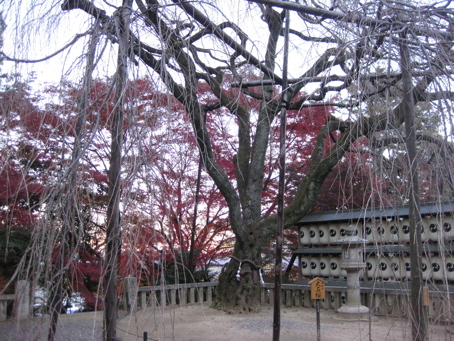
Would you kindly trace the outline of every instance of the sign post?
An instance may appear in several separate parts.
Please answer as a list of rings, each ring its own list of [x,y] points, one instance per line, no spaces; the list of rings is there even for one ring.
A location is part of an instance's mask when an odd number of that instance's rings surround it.
[[[429,288],[428,286],[424,286],[423,289],[423,307],[424,317],[426,320],[428,319],[430,302],[430,297]]]
[[[423,289],[423,306],[424,306],[428,307],[430,304],[430,297],[429,288],[428,286],[424,286]]]
[[[317,336],[317,341],[321,341],[320,326],[320,300],[325,298],[326,297],[325,288],[326,281],[318,277],[317,277],[308,282],[311,284],[311,299],[316,301],[316,314]]]

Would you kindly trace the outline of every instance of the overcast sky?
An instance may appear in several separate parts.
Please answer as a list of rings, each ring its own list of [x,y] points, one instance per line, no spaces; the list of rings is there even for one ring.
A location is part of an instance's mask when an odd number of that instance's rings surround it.
[[[8,56],[20,59],[34,60],[43,58],[60,49],[73,40],[76,34],[86,32],[92,23],[92,19],[86,14],[79,10],[65,12],[60,9],[61,1],[52,0],[42,2],[42,5],[33,7],[33,0],[24,0],[11,3],[0,4],[7,26],[4,36],[4,51]],[[65,51],[45,62],[21,64],[5,61],[2,68],[3,72],[18,72],[24,75],[34,70],[39,81],[57,82],[64,78],[75,81],[80,78],[80,73],[84,66],[84,62],[79,58],[85,49],[88,38],[84,37]],[[261,39],[267,36],[267,28],[265,23],[261,20],[259,11],[252,5],[242,0],[234,1],[219,1],[222,15],[210,15],[210,19],[215,20],[219,23],[226,20],[226,17],[246,31],[250,41],[247,46],[259,59],[263,59],[266,42]],[[318,54],[311,52],[308,46],[304,47],[300,45],[290,45],[292,56],[289,61],[298,60],[298,65],[289,68],[290,77],[296,77],[302,72],[301,65],[310,65],[310,59],[316,58]],[[97,72],[99,76],[111,75],[115,69],[116,57],[115,49],[111,48],[109,43]],[[95,1],[96,5],[101,7],[111,14],[114,9],[108,6],[102,1]],[[135,73],[145,72],[143,64]],[[301,58],[307,59],[308,63],[301,63]],[[292,20],[299,20],[294,14]],[[131,27],[134,31],[134,20]]]

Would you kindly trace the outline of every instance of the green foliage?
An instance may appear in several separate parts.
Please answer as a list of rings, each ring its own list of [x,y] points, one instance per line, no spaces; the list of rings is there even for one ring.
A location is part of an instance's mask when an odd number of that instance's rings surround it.
[[[15,271],[18,264],[20,263],[21,259],[30,243],[31,237],[31,228],[25,227],[20,228],[15,228],[10,231],[3,229],[0,230],[0,276],[6,278],[11,278]]]

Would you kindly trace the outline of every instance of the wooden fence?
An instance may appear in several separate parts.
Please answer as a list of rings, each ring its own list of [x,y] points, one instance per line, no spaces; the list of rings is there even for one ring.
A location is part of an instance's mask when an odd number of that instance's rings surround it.
[[[157,286],[149,286],[136,288],[136,293],[130,294],[133,299],[129,304],[131,308],[134,304],[140,308],[151,306],[182,306],[197,303],[203,303],[210,304],[215,296],[214,289],[217,283],[213,282]],[[361,290],[361,304],[369,307],[374,315],[402,317],[408,316],[409,310],[409,290],[367,288]],[[448,292],[431,291],[430,296],[431,301],[427,309],[430,319],[437,323],[452,321],[454,304]],[[292,307],[303,307],[310,308],[315,307],[315,303],[310,296],[310,285],[283,284],[281,297],[283,306]],[[337,287],[326,287],[326,299],[321,301],[321,308],[326,309],[337,310],[345,302],[347,289],[344,285]],[[272,305],[274,301],[274,284],[261,284],[261,305]]]

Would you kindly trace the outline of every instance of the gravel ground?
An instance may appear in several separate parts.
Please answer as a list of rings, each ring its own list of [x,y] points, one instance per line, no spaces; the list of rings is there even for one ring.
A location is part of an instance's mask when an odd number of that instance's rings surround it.
[[[183,307],[162,309],[158,308],[149,308],[130,315],[121,320],[117,326],[117,334],[122,341],[137,341],[142,339],[143,332],[148,332],[148,340],[195,341],[255,341],[272,340],[273,308],[265,307],[257,314],[228,315],[221,311],[214,310],[202,305],[194,305]],[[371,335],[369,335],[369,322],[343,321],[338,319],[338,314],[330,310],[321,310],[321,341],[376,341],[412,341],[410,329],[407,320],[393,317],[377,317],[371,325]],[[285,341],[303,340],[308,341],[317,341],[315,309],[301,308],[282,308],[280,340]],[[444,326],[430,325],[430,341],[446,341],[451,339],[446,333]]]
[[[273,327],[272,324],[272,320],[268,319],[240,319],[236,320],[232,320],[231,323],[235,324],[238,329],[240,329],[255,332],[271,331]],[[281,330],[303,330],[307,331],[314,330],[316,333],[316,324],[312,323],[294,321],[290,321],[283,320],[281,323]],[[325,330],[336,328],[338,327],[324,325]]]
[[[102,312],[94,313],[81,313],[66,315],[60,315],[56,338],[57,341],[95,341],[102,340]],[[35,317],[29,319],[17,321],[13,319],[0,322],[0,341],[42,341],[47,340],[47,336],[49,324],[49,317]]]
[[[163,309],[157,308],[149,308],[123,317],[117,324],[117,335],[120,341],[137,341],[142,340],[143,332],[147,332],[149,341],[155,340],[190,341],[259,341],[272,339],[272,329],[273,311],[269,307],[256,314],[230,315],[220,311],[214,310],[202,305],[183,306]],[[102,312],[90,312],[65,315],[60,315],[56,338],[57,341],[102,341]],[[307,341],[316,341],[315,309],[302,308],[283,308],[281,318],[281,341],[288,341],[302,340]],[[334,311],[321,310],[321,332],[323,341],[369,341],[369,324],[365,322],[347,322],[338,320]],[[50,317],[36,317],[25,320],[17,321],[11,320],[0,322],[0,341],[46,341]],[[380,317],[371,324],[372,340],[377,341],[411,341],[411,333],[406,319]],[[430,341],[449,341],[452,336],[447,334],[445,326],[430,325]]]

